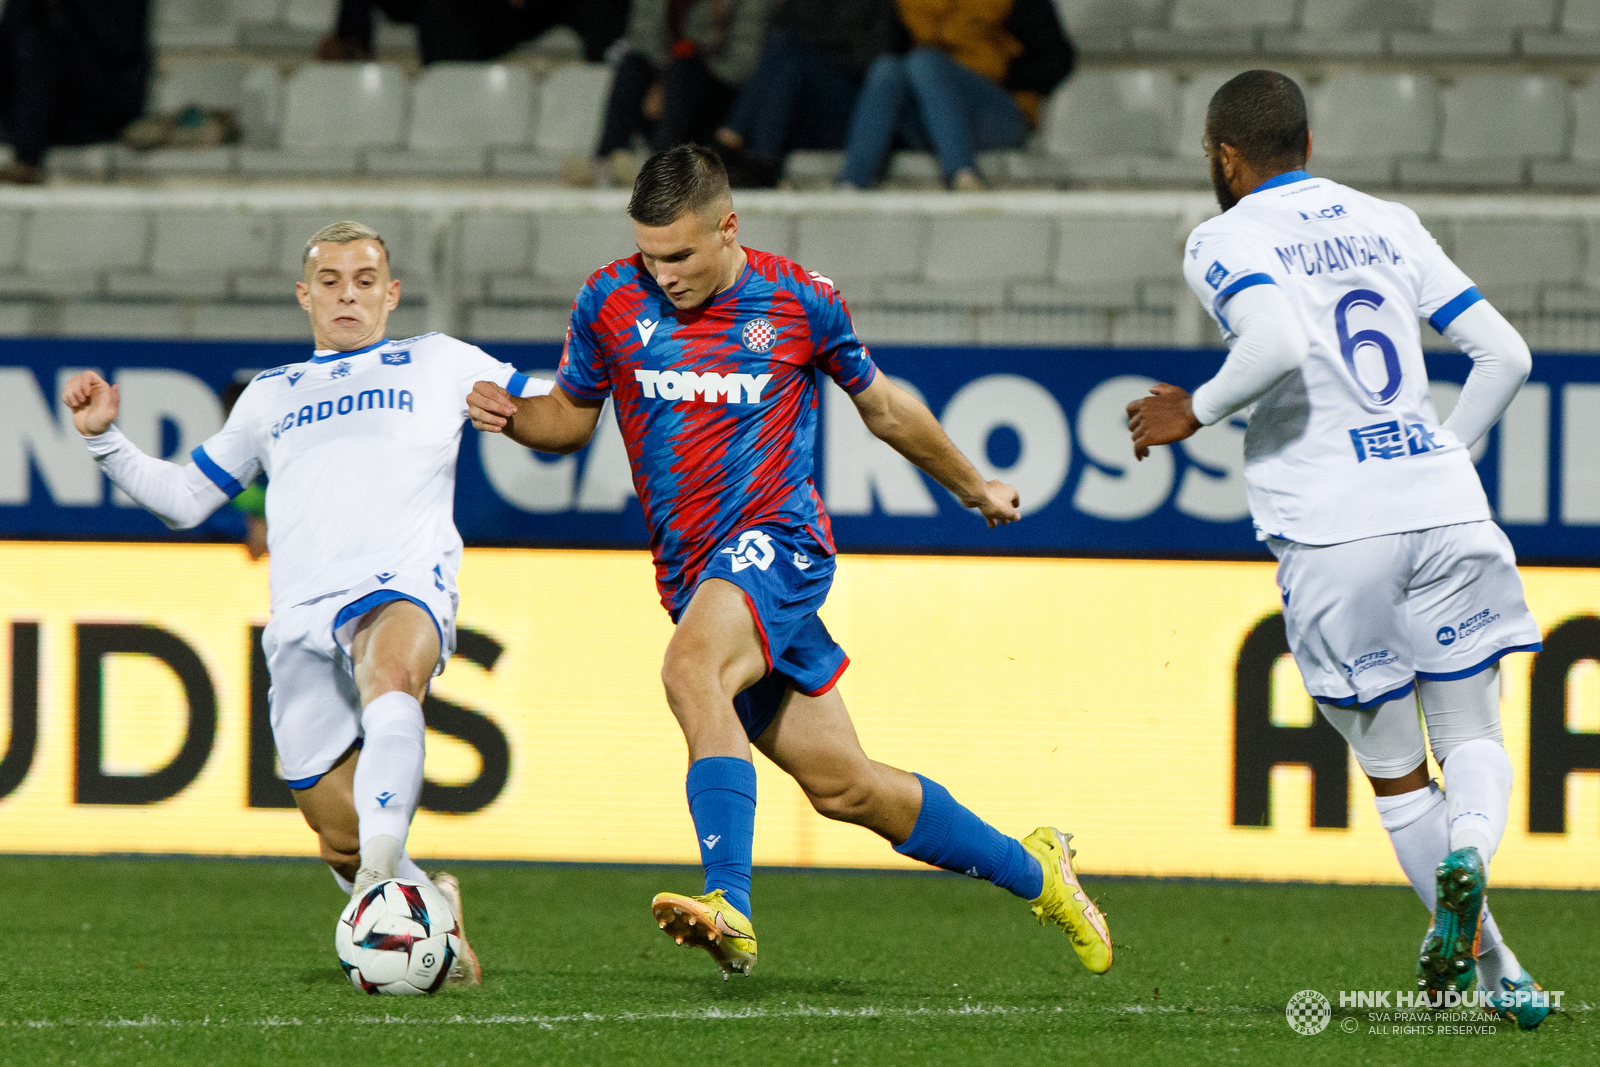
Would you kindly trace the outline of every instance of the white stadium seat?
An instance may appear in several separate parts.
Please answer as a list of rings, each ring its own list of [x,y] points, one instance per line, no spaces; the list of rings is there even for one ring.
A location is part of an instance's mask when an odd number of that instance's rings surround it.
[[[838,281],[848,296],[854,296],[849,287],[880,280],[904,280],[919,276],[924,244],[925,221],[914,216],[841,213],[810,215],[801,218],[797,224],[796,259],[807,268]]]
[[[1392,181],[1395,159],[1406,157],[1432,157],[1437,134],[1438,91],[1435,81],[1427,75],[1345,72],[1331,75],[1310,94],[1311,125],[1313,138],[1311,171],[1342,181],[1374,183]]]
[[[1175,80],[1169,71],[1157,69],[1088,70],[1074,77],[1052,97],[1044,119],[1041,139],[1045,152],[1064,161],[1070,177],[1097,178],[1130,177],[1136,158],[1168,157],[1173,154],[1177,116]]]
[[[375,150],[368,154],[366,170],[371,174],[478,174],[487,170],[487,150],[493,147],[522,147],[529,143],[535,93],[531,77],[524,68],[500,64],[472,63],[437,63],[427,67],[412,85],[410,126],[405,151]]]
[[[1064,28],[1078,47],[1087,52],[1119,51],[1127,47],[1127,31],[1134,28],[1158,26],[1166,13],[1167,0],[1055,0],[1058,15]]]
[[[135,268],[143,265],[148,245],[148,217],[145,213],[112,208],[90,209],[47,208],[33,212],[26,231],[23,271],[35,275],[74,275],[120,268]]]
[[[276,247],[276,220],[269,214],[222,210],[198,211],[168,211],[157,212],[148,270],[112,271],[106,288],[112,297],[177,297],[224,296],[228,291],[231,276],[239,272],[260,272],[270,269]]]
[[[1567,123],[1567,85],[1558,76],[1489,73],[1462,75],[1442,91],[1443,128],[1437,161],[1401,161],[1401,180],[1410,185],[1446,184],[1496,186],[1521,184],[1525,159],[1532,157],[1554,159],[1562,157]]]
[[[611,69],[607,64],[572,63],[559,66],[544,79],[538,88],[532,150],[498,149],[492,154],[495,173],[508,176],[553,177],[559,173],[562,161],[573,156],[591,157],[598,141],[603,112],[610,87]]]
[[[1136,50],[1160,54],[1248,53],[1254,50],[1257,31],[1286,30],[1293,25],[1296,0],[1175,0],[1170,18],[1169,28],[1135,29],[1130,33]]]
[[[1012,303],[1020,307],[1057,307],[1061,306],[1131,308],[1139,304],[1141,288],[1151,281],[1167,282],[1179,276],[1184,234],[1177,217],[1158,215],[1071,215],[1058,218],[1053,272],[1049,282],[1042,284],[1019,283],[1012,287]]]
[[[631,222],[620,210],[606,213],[548,215],[538,220],[534,244],[534,271],[540,278],[571,286],[571,295],[575,295],[578,286],[591,274],[611,261],[636,252]]]
[[[1559,33],[1547,33],[1530,30],[1523,33],[1522,48],[1525,55],[1537,57],[1559,57],[1600,59],[1600,0],[1566,0],[1562,5]]]
[[[1583,276],[1585,235],[1579,222],[1567,220],[1515,219],[1511,220],[1464,220],[1457,222],[1454,259],[1495,306],[1508,313],[1531,311],[1537,304],[1538,290],[1547,287],[1572,287]]]
[[[1534,160],[1532,173],[1534,185],[1591,189],[1600,187],[1600,79],[1594,79],[1579,87],[1572,94],[1573,116],[1573,132],[1568,158],[1561,160]]]
[[[1263,32],[1263,48],[1269,53],[1288,53],[1329,56],[1379,55],[1383,52],[1387,33],[1397,30],[1420,30],[1426,28],[1427,0],[1304,0],[1297,29],[1290,30],[1268,29]]]
[[[386,63],[307,63],[286,82],[279,150],[244,150],[240,154],[240,167],[246,174],[299,173],[351,174],[357,170],[360,149],[395,146],[401,142],[405,126],[407,85],[400,67]]]
[[[156,46],[161,50],[189,48],[211,49],[231,47],[237,42],[241,23],[252,19],[263,4],[258,0],[157,0],[153,35]]]
[[[1397,55],[1440,56],[1495,56],[1512,54],[1520,31],[1549,31],[1555,27],[1556,0],[1433,0],[1429,32],[1402,32],[1394,35],[1390,49]]]

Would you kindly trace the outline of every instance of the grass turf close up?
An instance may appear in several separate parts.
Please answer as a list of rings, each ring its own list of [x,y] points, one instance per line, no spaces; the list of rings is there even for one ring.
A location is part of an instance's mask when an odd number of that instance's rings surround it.
[[[2,858],[10,960],[0,981],[0,1064],[155,1064],[667,1064],[1108,1063],[1408,1063],[1571,1063],[1600,1061],[1593,969],[1600,895],[1496,890],[1491,903],[1513,946],[1545,988],[1565,990],[1564,1009],[1533,1034],[1503,1023],[1488,1033],[1412,1032],[1339,1003],[1339,990],[1407,990],[1426,914],[1408,889],[1088,880],[1112,923],[1117,963],[1103,978],[1085,972],[1061,932],[1036,926],[1024,903],[992,887],[953,876],[756,872],[754,916],[762,954],[754,976],[723,982],[705,952],[679,949],[654,927],[648,901],[660,889],[699,891],[698,873],[682,869],[458,866],[473,942],[484,962],[485,985],[424,998],[367,997],[353,990],[338,968],[331,937],[343,899],[322,867],[310,863]],[[1300,989],[1317,989],[1333,1002],[1332,1026],[1313,1036],[1298,1035],[1285,1020],[1284,1005]]]

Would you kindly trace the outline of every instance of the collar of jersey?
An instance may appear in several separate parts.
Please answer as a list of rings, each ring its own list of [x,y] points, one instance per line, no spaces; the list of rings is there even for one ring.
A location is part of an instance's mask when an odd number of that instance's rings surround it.
[[[353,357],[373,351],[388,344],[389,340],[385,338],[376,343],[357,350],[349,351],[339,351],[323,350],[326,352],[316,352],[309,361],[317,364],[324,363],[339,359]]]
[[[1267,180],[1251,190],[1252,194],[1289,184],[1311,179],[1313,175],[1302,169],[1283,173]]]

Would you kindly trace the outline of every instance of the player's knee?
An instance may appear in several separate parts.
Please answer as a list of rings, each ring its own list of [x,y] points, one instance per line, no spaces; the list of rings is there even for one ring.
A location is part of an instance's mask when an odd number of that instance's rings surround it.
[[[837,821],[858,822],[867,817],[873,809],[876,792],[870,780],[862,779],[841,779],[827,782],[808,785],[805,789],[807,797],[815,810],[824,817]]]

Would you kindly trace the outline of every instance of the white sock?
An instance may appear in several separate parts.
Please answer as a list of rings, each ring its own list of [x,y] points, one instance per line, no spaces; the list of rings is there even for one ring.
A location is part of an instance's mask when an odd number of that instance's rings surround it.
[[[1432,780],[1424,788],[1400,795],[1374,797],[1382,825],[1389,835],[1398,860],[1408,880],[1429,911],[1433,912],[1436,896],[1436,869],[1448,853],[1450,843],[1445,795]]]
[[[1474,846],[1479,850],[1486,869],[1502,838],[1508,819],[1513,773],[1511,762],[1503,746],[1495,741],[1480,738],[1462,743],[1450,752],[1443,764],[1449,820],[1449,845],[1452,850]]]
[[[420,798],[423,774],[425,723],[421,705],[407,693],[389,692],[373,700],[364,708],[361,718],[365,741],[354,772],[353,795],[358,816],[363,868],[368,866],[368,844],[374,837],[385,836],[403,844]],[[399,859],[397,852],[383,876],[392,877]]]
[[[336,870],[330,867],[329,869],[336,882],[339,887],[347,896],[353,894],[354,890],[354,883],[344,877]]]
[[[1481,947],[1477,962],[1477,980],[1479,985],[1486,989],[1496,992],[1503,991],[1502,979],[1508,979],[1514,982],[1521,975],[1522,969],[1520,962],[1508,945],[1502,942],[1492,949]],[[1486,925],[1489,917],[1485,915]]]
[[[395,877],[406,880],[429,883],[430,879],[418,864],[406,853],[402,853],[395,870]]]

